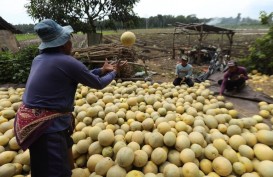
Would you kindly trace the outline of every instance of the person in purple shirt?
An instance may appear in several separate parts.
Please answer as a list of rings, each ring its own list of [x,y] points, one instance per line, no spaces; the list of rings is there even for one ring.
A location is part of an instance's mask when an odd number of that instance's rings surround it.
[[[17,141],[23,150],[29,148],[30,154],[31,177],[71,177],[74,166],[72,154],[73,139],[69,136],[73,133],[73,125],[74,119],[72,115],[74,108],[74,99],[78,83],[83,84],[92,88],[101,89],[105,87],[113,81],[117,73],[120,69],[128,61],[112,64],[108,63],[107,59],[102,67],[90,71],[85,65],[70,55],[72,48],[71,35],[73,31],[72,26],[61,26],[51,19],[46,19],[41,21],[34,26],[34,30],[38,35],[42,42],[39,46],[40,54],[34,58],[26,85],[22,100],[22,104],[18,109],[14,123],[14,130]]]
[[[232,60],[228,62],[228,70],[225,72],[224,77],[223,79],[218,81],[218,85],[219,83],[220,87],[221,85],[219,94],[221,95],[223,94],[225,90],[230,91],[234,90],[232,89],[237,89],[237,91],[239,91],[245,86],[245,82],[248,78],[247,72],[246,68],[241,66],[237,66],[237,63],[234,61]]]

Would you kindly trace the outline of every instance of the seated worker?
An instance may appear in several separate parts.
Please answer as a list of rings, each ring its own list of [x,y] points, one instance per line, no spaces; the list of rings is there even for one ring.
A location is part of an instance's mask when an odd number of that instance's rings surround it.
[[[228,70],[225,72],[224,77],[223,79],[218,81],[218,84],[221,85],[219,94],[222,95],[225,90],[230,91],[234,89],[238,89],[236,90],[239,91],[245,86],[245,82],[248,78],[247,72],[245,67],[239,66],[236,65],[238,64],[234,61],[229,61],[227,65],[228,65]]]
[[[177,86],[178,85],[182,85],[180,84],[185,83],[190,87],[191,87],[195,84],[194,83],[191,78],[192,74],[192,69],[193,71],[192,65],[188,64],[188,60],[186,56],[182,56],[180,59],[181,62],[176,65],[175,73],[176,77],[174,81],[173,80],[173,85]]]

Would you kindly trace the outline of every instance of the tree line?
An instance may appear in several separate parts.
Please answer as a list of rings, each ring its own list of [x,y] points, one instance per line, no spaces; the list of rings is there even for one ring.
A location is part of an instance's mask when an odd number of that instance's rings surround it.
[[[204,18],[200,19],[193,15],[184,16],[184,15],[175,16],[171,15],[160,15],[160,14],[156,16],[152,16],[148,18],[142,18],[138,17],[135,22],[131,24],[126,26],[121,22],[107,19],[108,20],[103,20],[96,23],[98,30],[107,30],[130,29],[138,29],[161,28],[167,28],[172,26],[176,23],[174,22],[186,23],[184,24],[191,23],[205,23],[211,25],[221,26],[230,25],[256,25],[262,23],[258,20],[252,19],[248,17],[246,18],[241,18],[239,14],[236,18],[231,17],[225,18],[226,17],[218,18]],[[34,24],[20,24],[18,25],[14,25],[16,29],[18,29],[24,33],[26,34],[29,33],[34,33]]]

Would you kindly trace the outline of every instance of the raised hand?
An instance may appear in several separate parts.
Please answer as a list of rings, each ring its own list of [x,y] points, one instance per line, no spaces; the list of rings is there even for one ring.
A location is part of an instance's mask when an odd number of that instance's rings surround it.
[[[103,74],[113,71],[115,66],[114,65],[109,63],[107,58],[106,57],[105,62],[102,68],[101,67],[102,71]]]
[[[119,60],[116,64],[115,62],[114,69],[116,72],[119,72],[122,67],[126,65],[127,65],[127,60],[123,61],[121,61]]]

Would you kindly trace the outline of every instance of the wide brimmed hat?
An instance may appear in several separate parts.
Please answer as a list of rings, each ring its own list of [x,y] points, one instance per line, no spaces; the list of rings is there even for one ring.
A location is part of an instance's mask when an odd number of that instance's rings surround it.
[[[54,21],[50,19],[45,19],[38,23],[34,26],[34,30],[38,35],[42,41],[38,48],[41,50],[48,48],[52,48],[61,46],[65,44],[70,38],[71,33],[74,31],[72,27],[70,26],[61,26]]]
[[[236,62],[232,60],[230,61],[228,61],[227,66],[229,67],[236,66]]]
[[[181,60],[188,61],[188,60],[187,56],[183,55],[181,56]]]

